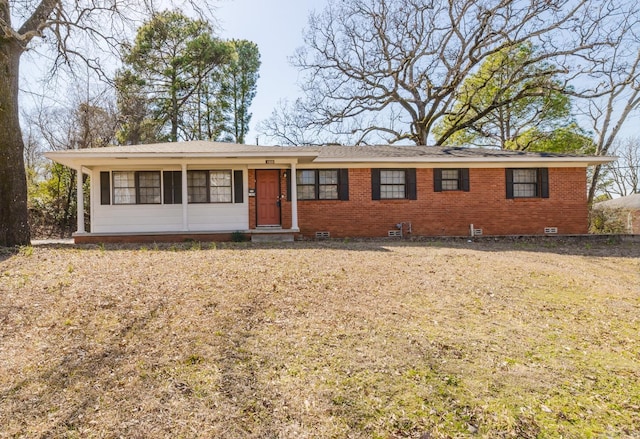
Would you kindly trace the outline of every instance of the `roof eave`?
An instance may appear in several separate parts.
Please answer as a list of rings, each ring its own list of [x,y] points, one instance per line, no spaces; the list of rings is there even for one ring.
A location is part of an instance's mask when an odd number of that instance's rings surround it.
[[[609,156],[605,157],[592,156],[576,157],[525,157],[519,156],[517,157],[412,157],[388,157],[384,158],[340,157],[319,157],[312,162],[317,163],[409,163],[432,164],[473,164],[484,165],[493,164],[502,166],[507,165],[527,164],[531,165],[536,164],[550,164],[548,163],[582,166],[589,166],[605,164],[617,160],[617,157],[613,157]]]

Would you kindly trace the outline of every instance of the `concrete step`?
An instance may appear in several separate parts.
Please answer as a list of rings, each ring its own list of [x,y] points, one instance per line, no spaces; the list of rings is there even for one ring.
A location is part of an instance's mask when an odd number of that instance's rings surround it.
[[[251,241],[260,243],[261,242],[294,242],[294,233],[253,233],[251,236]]]

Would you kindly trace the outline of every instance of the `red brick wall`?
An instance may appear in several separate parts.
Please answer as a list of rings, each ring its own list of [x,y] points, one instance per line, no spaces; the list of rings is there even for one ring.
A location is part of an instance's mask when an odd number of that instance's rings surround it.
[[[550,168],[549,173],[549,199],[506,199],[505,169],[470,169],[470,192],[451,191],[433,192],[433,169],[417,169],[417,200],[371,200],[371,169],[349,169],[349,201],[306,200],[298,202],[299,225],[303,236],[313,238],[316,231],[329,231],[332,237],[376,237],[387,236],[389,230],[396,230],[396,223],[411,222],[413,236],[469,236],[469,225],[473,224],[475,229],[482,229],[484,235],[544,234],[544,227],[558,227],[558,234],[587,234],[586,170],[582,168]],[[291,225],[290,203],[282,200],[283,227],[287,228]],[[286,181],[282,176],[283,193],[286,193]],[[255,213],[251,213],[251,224],[255,224]],[[250,171],[250,183],[254,179]]]

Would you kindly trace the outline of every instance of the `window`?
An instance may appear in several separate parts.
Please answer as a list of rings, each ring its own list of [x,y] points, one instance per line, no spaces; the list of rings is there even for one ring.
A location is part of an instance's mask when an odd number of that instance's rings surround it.
[[[299,170],[296,177],[297,191],[297,195],[299,200],[310,200],[317,199],[316,192],[316,176],[317,170]]]
[[[113,190],[114,192],[113,196],[114,204],[136,204],[135,172],[126,172],[114,171],[112,176],[113,180]]]
[[[529,168],[527,169],[506,169],[506,184],[507,198],[549,198],[548,181],[548,169],[544,168]]]
[[[232,197],[231,171],[209,171],[210,193],[210,202],[215,203],[232,203]]]
[[[404,170],[380,170],[380,195],[381,199],[401,199],[406,197],[406,175]]]
[[[439,169],[437,167],[434,171],[434,192],[451,191],[469,191],[469,169],[464,168],[462,169]]]
[[[416,184],[416,169],[372,169],[372,200],[391,199],[417,199]]]
[[[232,170],[212,170],[210,171],[188,171],[187,175],[188,197],[188,203],[230,203],[234,201],[233,193],[234,189],[232,174]],[[235,202],[242,202],[242,171],[236,171],[233,173],[236,180],[235,184],[236,192]]]
[[[188,171],[187,175],[188,197],[188,203],[208,203],[207,192],[208,171]]]
[[[118,204],[182,204],[182,179],[183,175],[181,171],[100,171],[100,201],[101,205]],[[217,170],[215,171],[187,171],[188,203],[243,203],[244,195],[243,170]]]
[[[161,180],[159,171],[115,171],[112,173],[113,183],[113,204],[161,204]]]
[[[339,199],[339,174],[338,170],[298,170],[296,178],[298,200],[335,200]]]
[[[320,170],[318,173],[319,180],[318,188],[319,186],[318,195],[318,199],[338,199],[338,170]]]
[[[297,196],[298,200],[348,200],[348,169],[330,170],[312,170],[297,170],[296,177]]]
[[[136,173],[138,193],[137,194],[137,204],[161,204],[161,185],[160,172],[154,171],[142,171]]]

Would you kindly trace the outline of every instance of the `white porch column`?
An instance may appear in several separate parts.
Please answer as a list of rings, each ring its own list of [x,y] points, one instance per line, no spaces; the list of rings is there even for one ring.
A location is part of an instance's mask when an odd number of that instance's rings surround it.
[[[299,231],[298,218],[297,193],[296,163],[294,161],[291,165],[291,174],[290,178],[291,184],[291,206],[292,224],[291,226],[294,231]]]
[[[187,167],[186,163],[182,163],[181,175],[182,181],[182,218],[182,227],[183,231],[187,231],[189,229],[188,224],[188,192]]]
[[[77,170],[76,169],[77,175],[77,233],[81,234],[86,232],[85,231],[84,201],[83,184],[83,177],[82,166],[79,166]]]

